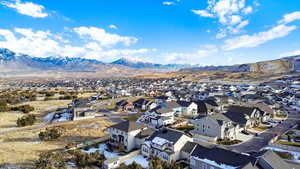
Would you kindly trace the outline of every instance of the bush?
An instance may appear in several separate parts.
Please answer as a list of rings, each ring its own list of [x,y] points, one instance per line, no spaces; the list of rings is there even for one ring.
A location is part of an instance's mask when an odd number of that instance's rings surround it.
[[[5,100],[0,100],[0,107],[6,107],[7,105],[7,101]]]
[[[22,106],[14,107],[10,110],[16,111],[20,111],[26,114],[32,111],[34,111],[34,107],[33,107],[29,105],[20,105]]]
[[[236,140],[224,139],[218,139],[217,142],[217,144],[228,145],[232,145],[237,144],[242,142],[240,140]]]
[[[64,158],[66,154],[57,152],[58,153],[52,152],[47,152],[45,153],[41,153],[38,160],[36,162],[35,160],[34,168],[37,169],[55,169],[60,168],[58,169],[63,169],[67,168],[67,164]]]
[[[171,164],[167,163],[168,162],[163,161],[156,157],[152,158],[149,162],[149,169],[181,169],[185,168],[181,165],[177,165],[176,162],[172,161]]]
[[[128,165],[128,166],[123,163],[116,169],[142,169],[144,168],[140,165],[134,162],[132,164]]]
[[[80,167],[97,166],[97,167],[102,168],[105,157],[98,152],[100,151],[98,151],[91,153],[86,153],[82,152],[79,150],[74,150],[76,151],[71,151],[70,154],[72,154],[75,162],[79,168]]]
[[[65,96],[61,96],[60,95],[59,100],[72,100],[77,98],[77,96],[66,95]]]
[[[36,122],[36,118],[35,115],[33,115],[29,114],[31,115],[26,115],[20,118],[18,118],[17,122],[17,126],[20,127],[22,127],[32,125]]]
[[[44,141],[52,141],[58,139],[60,136],[61,138],[62,133],[62,129],[58,127],[53,127],[55,128],[46,128],[46,130],[39,133],[39,138]]]

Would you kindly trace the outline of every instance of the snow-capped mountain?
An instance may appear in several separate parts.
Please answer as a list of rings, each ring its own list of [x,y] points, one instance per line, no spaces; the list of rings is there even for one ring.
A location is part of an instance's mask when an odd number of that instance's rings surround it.
[[[167,65],[162,64],[158,64],[145,61],[138,60],[134,59],[121,58],[117,60],[111,63],[111,64],[118,65],[127,66],[127,67],[143,69],[171,69],[176,70],[184,68],[189,68],[193,66],[186,64],[165,64]]]
[[[105,64],[99,61],[95,60],[81,58],[59,57],[47,57],[45,58],[33,57],[23,54],[18,54],[8,49],[1,48],[3,49],[0,49],[0,72],[11,72],[11,71],[15,72],[26,71],[43,70],[47,70],[70,71],[94,71],[105,65]]]

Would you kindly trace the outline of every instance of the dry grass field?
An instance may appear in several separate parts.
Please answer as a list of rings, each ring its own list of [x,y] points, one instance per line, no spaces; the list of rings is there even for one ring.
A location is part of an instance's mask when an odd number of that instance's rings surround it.
[[[109,121],[104,118],[98,118],[79,121],[59,123],[60,124],[44,124],[44,117],[48,112],[62,107],[66,107],[70,101],[65,101],[52,100],[48,101],[36,101],[24,103],[25,104],[29,104],[35,108],[35,111],[31,113],[37,115],[39,121],[33,126],[21,128],[16,128],[16,120],[20,117],[24,115],[16,112],[10,112],[0,113],[0,166],[6,164],[14,166],[22,166],[22,168],[31,168],[33,163],[38,157],[41,152],[50,151],[54,151],[63,149],[68,143],[79,143],[88,140],[92,140],[100,137],[106,134],[102,131],[106,128],[111,125]],[[43,130],[47,127],[52,127],[55,126],[61,126],[64,130],[62,137],[56,141],[46,142],[42,142],[38,137],[39,132]]]

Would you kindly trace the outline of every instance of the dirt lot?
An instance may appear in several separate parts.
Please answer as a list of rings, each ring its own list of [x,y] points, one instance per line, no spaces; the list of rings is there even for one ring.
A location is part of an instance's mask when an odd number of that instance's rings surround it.
[[[33,126],[21,128],[16,128],[16,120],[24,114],[14,112],[0,113],[0,165],[7,164],[15,166],[21,166],[27,168],[31,168],[33,163],[38,157],[39,153],[46,151],[50,151],[59,150],[63,149],[68,143],[78,142],[82,142],[88,140],[92,140],[105,135],[103,131],[106,128],[111,125],[109,121],[104,118],[98,118],[72,122],[66,122],[58,124],[53,124],[45,125],[43,122],[43,118],[48,111],[54,110],[60,107],[65,107],[70,101],[57,101],[38,101],[26,103],[33,106],[37,109],[32,113],[38,115],[38,122]],[[59,140],[50,142],[41,142],[38,137],[39,132],[43,130],[47,127],[52,127],[54,126],[59,126],[65,129],[63,135]]]

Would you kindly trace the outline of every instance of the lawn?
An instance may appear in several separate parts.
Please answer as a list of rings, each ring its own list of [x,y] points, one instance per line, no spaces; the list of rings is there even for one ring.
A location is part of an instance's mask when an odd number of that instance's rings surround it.
[[[259,127],[255,127],[254,130],[256,130],[262,132],[266,130],[267,128],[268,130],[268,126],[257,126]]]
[[[281,141],[276,142],[279,144],[290,146],[300,147],[300,143],[296,142],[293,142]]]

